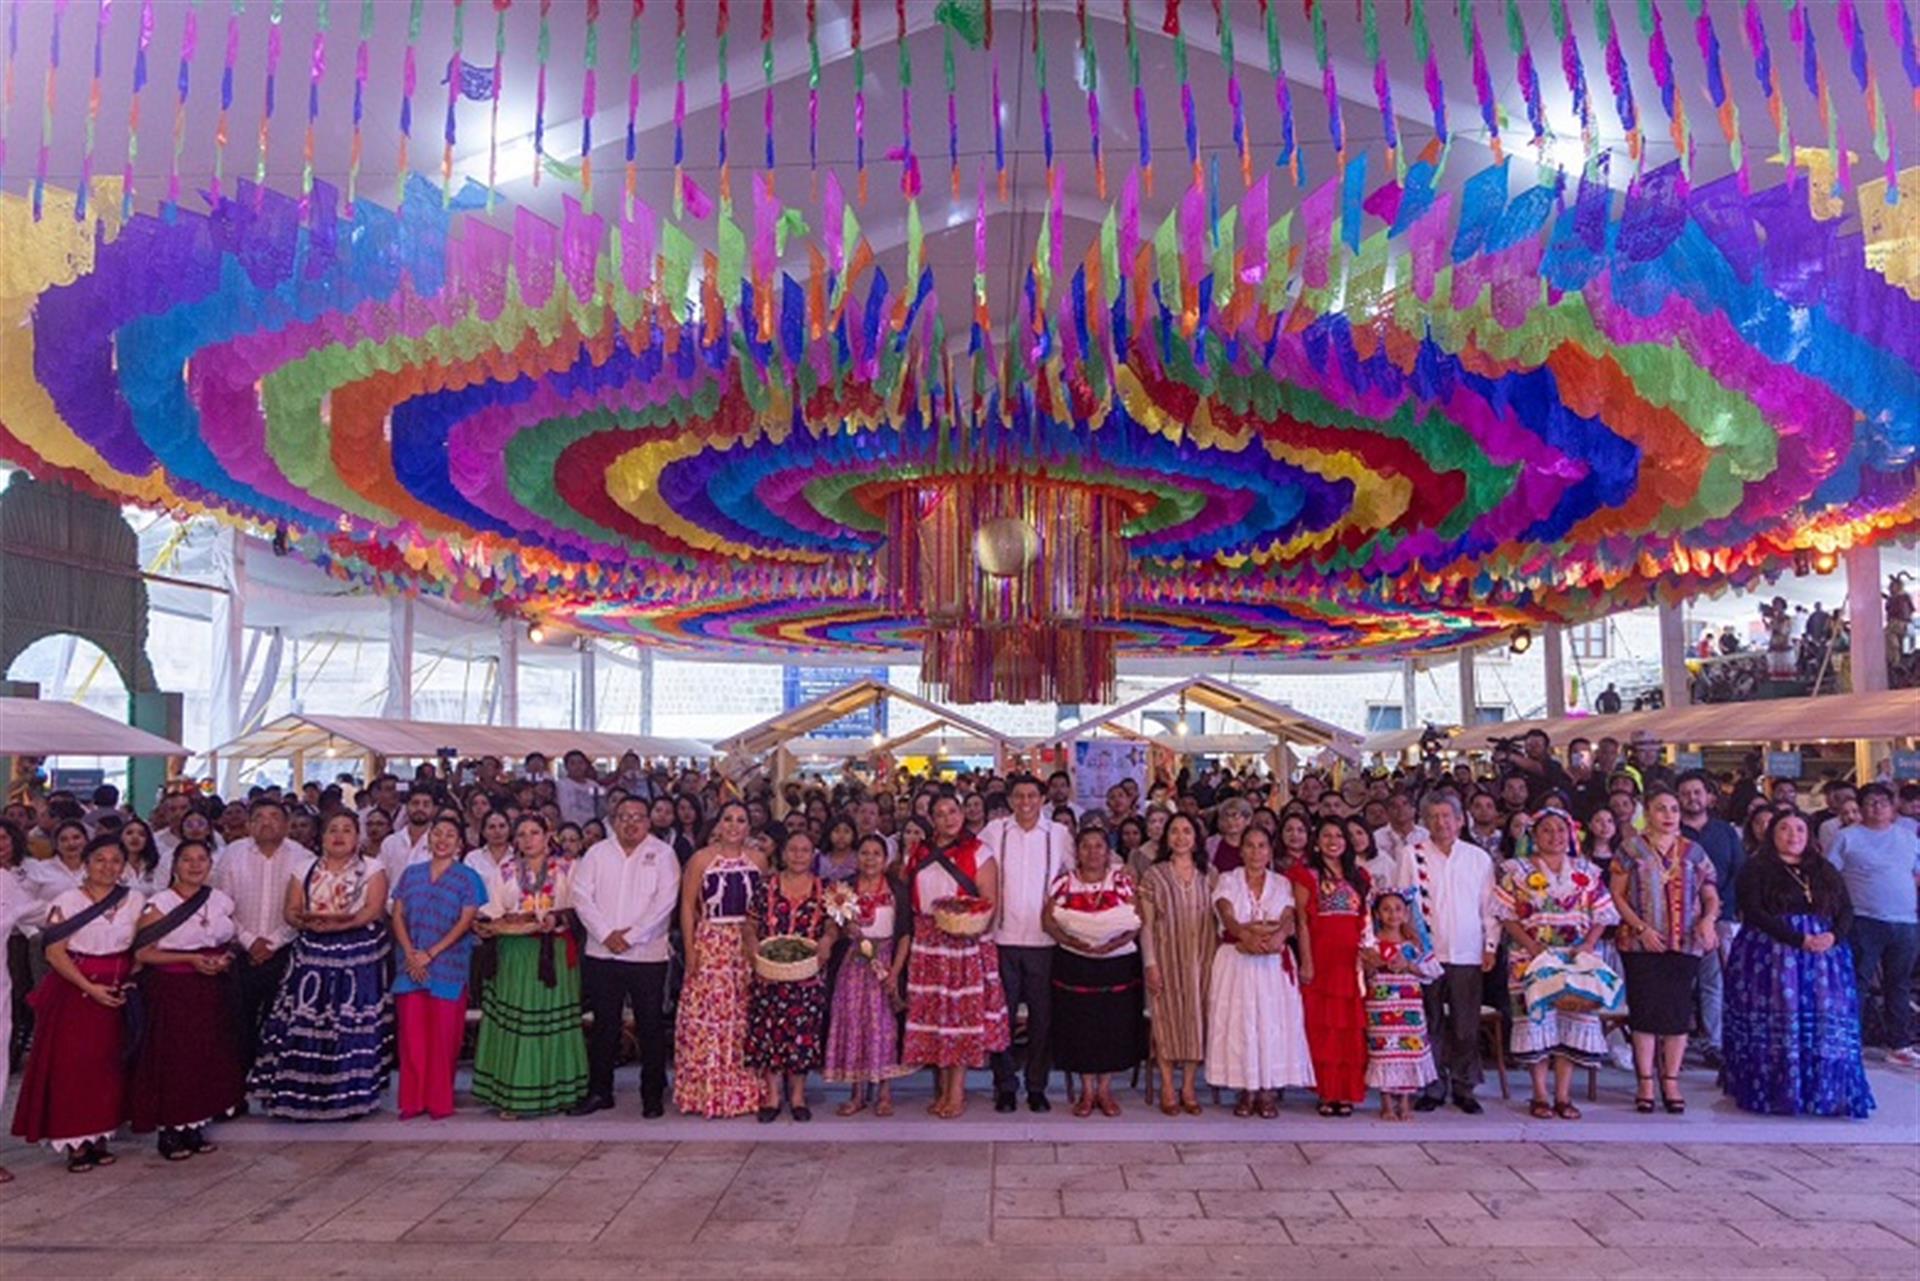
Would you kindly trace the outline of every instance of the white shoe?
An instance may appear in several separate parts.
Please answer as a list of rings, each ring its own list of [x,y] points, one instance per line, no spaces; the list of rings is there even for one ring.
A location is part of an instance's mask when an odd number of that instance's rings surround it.
[[[1911,1046],[1898,1050],[1889,1052],[1886,1057],[1886,1061],[1891,1065],[1911,1069],[1920,1069],[1920,1049]]]

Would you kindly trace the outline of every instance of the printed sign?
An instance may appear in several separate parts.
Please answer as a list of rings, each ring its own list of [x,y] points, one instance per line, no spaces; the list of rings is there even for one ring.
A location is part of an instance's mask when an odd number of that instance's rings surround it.
[[[1910,750],[1897,750],[1892,753],[1891,764],[1893,778],[1898,781],[1920,781],[1920,751]]]
[[[1766,772],[1769,777],[1780,779],[1797,779],[1801,777],[1803,765],[1801,752],[1795,751],[1767,751],[1766,756]]]
[[[1704,753],[1700,751],[1690,751],[1676,750],[1673,759],[1673,768],[1678,772],[1686,772],[1704,769]]]
[[[866,678],[886,684],[889,674],[885,667],[830,667],[803,665],[789,665],[784,668],[783,710],[790,711]],[[868,738],[877,732],[884,736],[887,731],[887,700],[883,699],[833,723],[810,731],[810,737],[827,738]]]
[[[1074,802],[1084,811],[1105,812],[1106,793],[1113,786],[1128,778],[1134,779],[1143,797],[1147,790],[1148,744],[1143,741],[1104,739],[1081,739],[1073,743]]]

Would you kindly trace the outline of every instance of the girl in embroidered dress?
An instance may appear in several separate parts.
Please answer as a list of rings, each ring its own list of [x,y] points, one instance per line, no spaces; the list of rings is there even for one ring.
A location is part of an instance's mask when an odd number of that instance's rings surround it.
[[[1598,867],[1573,853],[1573,819],[1563,811],[1548,808],[1537,815],[1522,846],[1523,855],[1504,864],[1496,887],[1494,912],[1509,940],[1508,969],[1511,1030],[1509,1057],[1528,1068],[1532,1078],[1531,1116],[1578,1120],[1581,1114],[1570,1098],[1574,1067],[1599,1067],[1607,1056],[1605,1038],[1597,1015],[1556,1009],[1530,1010],[1526,995],[1527,968],[1534,958],[1550,950],[1583,953],[1596,953],[1603,930],[1620,919]],[[1548,1059],[1552,1060],[1554,1088],[1552,1104],[1545,1097]]]
[[[746,806],[731,800],[718,811],[709,846],[695,854],[684,874],[680,912],[683,938],[688,939],[686,969],[676,1017],[673,1094],[679,1111],[709,1117],[733,1117],[755,1112],[760,1104],[761,1082],[744,1062],[751,970],[741,941],[742,927],[755,891],[768,866],[762,854],[747,845],[749,822]]]
[[[342,1120],[376,1111],[395,1059],[394,1011],[385,976],[391,944],[386,922],[387,875],[378,861],[361,856],[357,816],[347,810],[330,815],[321,836],[322,853],[302,877],[289,880],[284,909],[286,921],[300,931],[285,975],[264,1025],[248,1087],[268,1115],[301,1120]]]
[[[886,875],[887,849],[885,838],[875,833],[860,840],[857,849],[857,871],[851,886],[857,899],[858,916],[833,989],[824,1079],[852,1085],[851,1097],[836,1109],[837,1115],[850,1117],[866,1108],[869,1087],[876,1087],[875,1116],[893,1115],[891,1082],[906,1071],[900,1064],[898,1015],[906,1006],[899,985],[911,948],[912,919],[905,887]]]
[[[1441,976],[1444,968],[1415,934],[1411,909],[1403,891],[1391,890],[1376,895],[1372,911],[1374,943],[1360,955],[1367,979],[1365,1008],[1369,1057],[1365,1084],[1380,1091],[1382,1119],[1400,1121],[1410,1119],[1412,1098],[1437,1078],[1426,1030],[1423,983]]]

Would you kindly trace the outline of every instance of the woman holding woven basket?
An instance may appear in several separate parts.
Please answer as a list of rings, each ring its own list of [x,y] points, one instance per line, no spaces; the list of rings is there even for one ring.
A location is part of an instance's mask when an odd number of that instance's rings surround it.
[[[913,850],[907,875],[915,916],[915,932],[908,963],[908,1017],[901,1062],[913,1067],[935,1067],[939,1084],[929,1113],[943,1119],[954,1119],[965,1111],[965,1072],[986,1066],[991,1052],[1005,1050],[1011,1041],[1008,1013],[996,946],[985,936],[999,892],[999,868],[991,849],[964,828],[964,810],[951,794],[938,797],[930,808],[934,839]]]
[[[746,1067],[762,1075],[762,1101],[756,1116],[762,1124],[774,1121],[782,1108],[782,1077],[795,1122],[811,1121],[805,1090],[807,1076],[824,1063],[824,1027],[828,993],[823,968],[839,933],[828,917],[820,878],[813,873],[815,845],[804,829],[790,831],[779,849],[779,872],[762,880],[752,896],[741,931],[743,949],[755,973],[749,996],[744,1057]]]

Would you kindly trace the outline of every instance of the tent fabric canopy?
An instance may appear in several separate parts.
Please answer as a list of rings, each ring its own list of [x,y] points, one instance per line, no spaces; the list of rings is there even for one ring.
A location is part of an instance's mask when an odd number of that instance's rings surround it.
[[[1646,734],[1663,743],[1708,745],[1783,742],[1826,742],[1920,738],[1920,688],[1869,693],[1711,704],[1600,716],[1569,717],[1474,726],[1452,739],[1447,746],[1456,751],[1486,750],[1493,737],[1507,738],[1542,729],[1559,745],[1574,736],[1612,736],[1624,742],[1636,734]]]
[[[393,758],[426,759],[450,748],[461,757],[492,755],[510,759],[537,751],[555,759],[575,748],[595,758],[616,758],[629,751],[644,757],[708,757],[714,754],[710,746],[692,739],[641,736],[599,731],[449,723],[317,714],[289,714],[217,748],[214,755],[231,759],[283,759],[297,754],[352,756],[371,754]]]
[[[1065,744],[1086,736],[1167,699],[1182,697],[1187,703],[1213,711],[1281,741],[1323,747],[1332,746],[1343,755],[1356,749],[1362,740],[1356,734],[1207,675],[1181,680],[1085,722],[1049,741]],[[1193,750],[1181,745],[1179,736],[1159,735],[1154,740],[1181,751]]]
[[[1382,731],[1367,735],[1359,745],[1364,753],[1386,756],[1397,756],[1417,746],[1425,734],[1425,726]],[[1443,733],[1451,727],[1442,726]]]
[[[863,679],[780,713],[748,729],[715,743],[715,750],[729,756],[761,755],[785,744],[797,754],[800,750],[793,741],[856,713],[883,699],[898,699],[935,717],[935,725],[951,726],[963,734],[997,745],[1018,748],[1018,741],[983,724],[922,697],[874,679]],[[871,750],[873,745],[867,743],[861,750]],[[903,740],[894,740],[890,748]]]
[[[125,725],[77,704],[61,701],[6,697],[0,699],[0,756],[92,755],[97,756],[185,757],[191,754],[183,745],[131,726]]]

